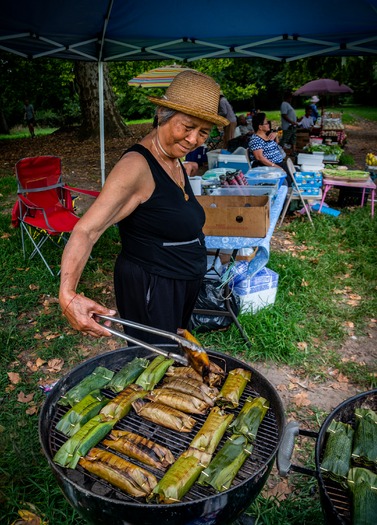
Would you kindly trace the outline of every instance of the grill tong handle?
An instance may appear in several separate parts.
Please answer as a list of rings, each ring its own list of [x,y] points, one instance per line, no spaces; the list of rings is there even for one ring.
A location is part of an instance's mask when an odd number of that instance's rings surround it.
[[[145,348],[153,352],[164,356],[169,359],[173,359],[183,365],[188,367],[188,362],[187,358],[181,355],[161,349],[155,346],[148,343],[135,338],[108,326],[104,327],[112,334],[132,343]],[[111,318],[110,316],[96,315],[99,317],[116,322],[118,320],[115,318]]]

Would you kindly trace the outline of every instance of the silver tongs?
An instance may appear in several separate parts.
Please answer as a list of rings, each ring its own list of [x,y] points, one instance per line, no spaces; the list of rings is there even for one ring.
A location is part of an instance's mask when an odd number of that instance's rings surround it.
[[[201,358],[208,359],[207,353],[204,348],[185,338],[177,334],[127,320],[110,316],[95,314],[95,316],[108,321],[114,322],[133,328],[169,339],[177,343],[186,353],[191,351],[198,354],[202,354]],[[119,331],[111,327],[105,326],[106,331],[107,330],[112,334],[120,337],[134,344],[138,345],[158,354],[162,355],[167,358],[172,359],[185,366],[192,364],[192,359],[189,359],[185,356],[171,352],[135,338],[129,335]]]

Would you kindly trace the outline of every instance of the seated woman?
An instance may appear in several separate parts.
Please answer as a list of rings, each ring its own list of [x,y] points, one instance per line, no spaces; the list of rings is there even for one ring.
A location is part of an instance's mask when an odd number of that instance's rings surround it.
[[[305,115],[299,118],[298,121],[299,127],[304,128],[302,129],[307,129],[311,130],[314,125],[314,120],[312,116],[312,109],[310,105],[307,105],[305,109]]]
[[[257,113],[252,120],[252,124],[255,131],[251,137],[248,144],[248,150],[252,167],[266,166],[274,168],[280,168],[287,172],[288,181],[290,181],[289,171],[286,164],[283,159],[283,155],[278,146],[278,133],[270,130],[270,124],[267,120],[265,113]]]

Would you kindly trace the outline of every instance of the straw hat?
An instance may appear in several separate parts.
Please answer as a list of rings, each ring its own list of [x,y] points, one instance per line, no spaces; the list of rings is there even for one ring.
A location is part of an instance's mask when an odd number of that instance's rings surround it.
[[[148,97],[150,101],[157,105],[167,107],[175,110],[207,121],[222,126],[227,126],[230,122],[225,118],[217,114],[218,110],[220,91],[219,85],[210,77],[204,74],[194,70],[188,70],[180,73],[175,77],[162,98]]]

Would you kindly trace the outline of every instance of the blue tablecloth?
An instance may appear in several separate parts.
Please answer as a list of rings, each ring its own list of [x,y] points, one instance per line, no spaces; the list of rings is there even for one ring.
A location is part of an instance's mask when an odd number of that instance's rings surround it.
[[[270,227],[265,238],[235,237],[207,236],[206,235],[205,242],[207,249],[215,249],[230,250],[246,248],[258,248],[256,256],[249,262],[247,276],[251,277],[263,268],[265,267],[269,259],[270,245],[270,241],[274,231],[284,203],[288,188],[284,184],[279,190],[276,198],[270,210]]]

